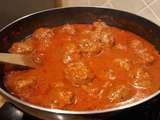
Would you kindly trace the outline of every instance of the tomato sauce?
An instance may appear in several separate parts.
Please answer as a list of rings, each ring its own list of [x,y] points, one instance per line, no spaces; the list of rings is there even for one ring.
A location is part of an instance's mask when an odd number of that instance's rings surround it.
[[[20,70],[13,67],[9,70],[6,71],[5,81],[5,85],[9,92],[14,95],[23,100],[33,104],[53,109],[54,108],[80,111],[105,109],[108,108],[131,103],[142,99],[152,94],[160,89],[160,81],[159,83],[160,75],[159,73],[160,69],[160,57],[157,50],[152,45],[142,38],[128,31],[107,25],[103,22],[99,21],[92,24],[67,24],[52,28],[40,28],[35,31],[32,36],[20,42],[14,43],[8,52],[14,53],[30,55],[32,56],[32,60],[36,63],[36,67],[34,69]]]

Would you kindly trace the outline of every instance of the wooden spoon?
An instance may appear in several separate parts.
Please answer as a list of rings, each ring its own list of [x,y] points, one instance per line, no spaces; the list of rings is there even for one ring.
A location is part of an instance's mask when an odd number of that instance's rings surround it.
[[[4,53],[0,53],[0,62],[4,63],[8,63],[18,65],[25,66],[33,68],[36,66],[34,62],[32,61],[31,56],[27,55],[18,54]]]

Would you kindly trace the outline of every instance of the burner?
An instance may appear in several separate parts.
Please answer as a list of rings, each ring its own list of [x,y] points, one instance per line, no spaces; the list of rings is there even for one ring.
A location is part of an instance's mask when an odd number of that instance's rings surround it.
[[[101,119],[104,120],[160,120],[160,100],[156,99],[158,100],[152,100],[152,103],[147,104],[143,105],[127,110],[125,110],[117,115],[112,117],[111,119],[105,119],[105,117]],[[0,118],[3,120],[41,120],[28,114],[16,109],[12,104],[8,103],[6,103],[0,110]]]

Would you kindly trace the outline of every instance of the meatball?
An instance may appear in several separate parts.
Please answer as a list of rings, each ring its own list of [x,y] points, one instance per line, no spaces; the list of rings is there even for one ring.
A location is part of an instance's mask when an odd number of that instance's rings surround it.
[[[119,43],[115,45],[115,47],[116,49],[126,51],[127,50],[127,46],[126,46],[122,44]]]
[[[95,29],[96,32],[97,30],[97,33],[102,31],[104,29],[108,28],[108,24],[107,26],[106,23],[101,21],[96,21],[98,22],[94,22],[93,25]]]
[[[86,39],[82,39],[79,43],[79,47],[82,54],[85,55],[86,55],[86,54],[90,56],[91,55],[96,55],[100,53],[105,47],[109,48],[113,46],[114,46],[115,42],[114,36],[112,35],[113,34],[105,30],[109,27],[103,22],[96,22],[92,25],[95,27],[93,27],[94,29],[93,30],[89,32],[90,36],[90,38]]]
[[[136,55],[141,58],[144,62],[145,63],[149,63],[149,64],[153,63],[154,59],[154,57],[149,53],[147,48],[144,47],[143,43],[139,40],[132,40],[130,43],[130,45]]]
[[[38,63],[36,64],[40,64],[42,63],[42,59],[45,54],[47,47],[48,49],[50,45],[54,36],[54,34],[52,30],[53,29],[45,28],[39,28],[39,29],[35,31],[32,35],[32,38],[35,39],[34,46],[35,44],[35,48],[33,52],[32,51],[32,56],[33,62]]]
[[[24,54],[31,53],[33,51],[34,47],[32,43],[32,40],[30,39],[26,39],[25,41],[19,42],[14,43],[10,49],[9,48],[9,52],[13,53]]]
[[[38,65],[43,63],[43,59],[45,54],[42,52],[37,51],[39,50],[34,50],[31,55],[32,55],[32,61]]]
[[[148,88],[152,86],[152,81],[151,83],[152,78],[150,74],[145,70],[142,68],[137,68],[133,70],[132,70],[129,76],[132,78],[133,82],[133,86],[137,87],[138,88]]]
[[[102,43],[106,46],[104,47],[111,47],[115,44],[115,40],[113,34],[105,30],[110,26],[108,26],[103,22],[95,22],[93,25],[95,28],[91,34],[93,40],[100,40],[98,41]]]
[[[91,85],[82,85],[82,88],[88,95],[96,98],[100,98],[102,93],[103,93],[103,88],[99,88],[95,86]]]
[[[80,55],[79,54],[78,48],[77,48],[76,44],[72,43],[68,43],[70,44],[67,44],[67,46],[65,46],[63,58],[63,63],[67,64],[75,61],[79,59]]]
[[[54,34],[52,30],[53,29],[45,28],[40,28],[36,30],[32,35],[32,37],[38,40],[45,40],[52,39],[52,38]]]
[[[67,25],[64,25],[62,29],[64,29],[62,30],[72,35],[76,32],[74,26],[69,24],[65,24]]]
[[[90,56],[91,55],[95,55],[99,54],[102,50],[103,48],[103,44],[101,42],[90,39],[84,39],[80,41],[79,44],[79,49],[82,54],[82,55],[86,55]]]
[[[112,69],[108,69],[106,72],[106,77],[110,80],[115,80],[116,78],[116,76],[113,70]]]
[[[104,31],[102,32],[101,33],[99,40],[100,38],[100,43],[101,41],[104,45],[106,47],[110,48],[114,46],[115,44],[115,39],[112,33]]]
[[[36,39],[35,45],[38,50],[41,51],[45,51],[46,49],[47,48],[48,48],[53,38],[54,34],[55,33],[51,30],[53,29],[45,28],[40,28],[36,30],[32,35],[33,39]]]
[[[27,93],[25,91],[30,91],[34,89],[35,87],[36,89],[37,80],[36,76],[26,76],[28,75],[23,72],[11,72],[6,78],[6,82],[8,83],[7,85],[10,90],[14,92],[19,94],[23,94],[24,93],[22,92]],[[31,93],[27,92],[29,94]],[[26,94],[25,96],[27,96]]]
[[[75,101],[75,97],[72,91],[67,90],[63,89],[58,89],[60,90],[55,90],[54,94],[53,95],[53,100],[52,105],[53,109],[55,107],[63,107],[74,103]]]
[[[107,100],[109,100],[111,102],[116,103],[125,101],[130,99],[134,96],[135,92],[134,88],[132,86],[128,85],[116,85],[118,86],[113,86],[109,91],[107,95]]]
[[[86,65],[82,62],[73,62],[75,63],[71,63],[67,65],[67,68],[66,66],[64,73],[65,71],[65,77],[73,83],[73,85],[78,86],[80,85],[89,83],[93,78],[94,77],[93,74],[87,65]]]
[[[117,58],[113,61],[122,68],[127,71],[129,71],[131,66],[129,63],[129,60],[125,58]]]

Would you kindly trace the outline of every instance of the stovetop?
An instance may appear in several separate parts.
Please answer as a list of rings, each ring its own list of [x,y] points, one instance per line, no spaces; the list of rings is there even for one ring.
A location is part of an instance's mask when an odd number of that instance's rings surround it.
[[[137,107],[130,109],[128,109],[119,113],[120,114],[117,114],[111,117],[110,119],[102,118],[102,120],[160,120],[160,100],[159,98],[155,100],[153,100],[148,104],[143,104]],[[5,104],[0,110],[0,119],[3,120],[41,120],[37,118],[32,116],[17,109],[15,109],[15,107],[9,103]]]

